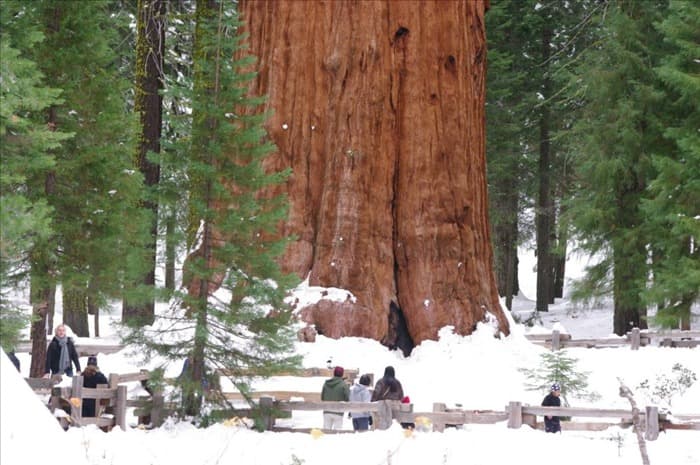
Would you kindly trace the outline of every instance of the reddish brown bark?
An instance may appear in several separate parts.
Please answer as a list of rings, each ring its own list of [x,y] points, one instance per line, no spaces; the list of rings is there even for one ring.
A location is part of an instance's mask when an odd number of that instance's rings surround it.
[[[293,168],[293,174],[285,186],[292,206],[283,233],[299,236],[284,257],[284,268],[310,278],[311,285],[340,287],[352,291],[358,301],[326,302],[304,310],[304,318],[315,324],[321,333],[335,337],[350,335],[371,337],[392,345],[396,330],[389,325],[390,304],[394,302],[403,313],[413,342],[436,338],[439,328],[453,324],[458,333],[468,334],[489,312],[497,318],[500,329],[507,334],[509,328],[499,303],[493,272],[488,224],[485,171],[484,90],[486,60],[483,1],[342,2],[324,1],[247,1],[240,4],[250,35],[251,53],[259,57],[259,74],[252,91],[269,96],[268,107],[274,111],[266,126],[279,151],[270,159],[270,169]]]

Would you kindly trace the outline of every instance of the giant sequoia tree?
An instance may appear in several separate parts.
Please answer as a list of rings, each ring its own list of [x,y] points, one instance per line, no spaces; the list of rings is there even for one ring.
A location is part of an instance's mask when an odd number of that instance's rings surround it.
[[[283,266],[303,277],[309,275],[310,284],[345,288],[356,296],[344,302],[321,301],[301,312],[322,333],[334,337],[353,335],[371,337],[407,349],[425,339],[435,338],[440,327],[453,324],[458,333],[470,333],[478,322],[493,316],[502,332],[509,330],[499,302],[493,275],[487,212],[484,145],[484,112],[486,52],[484,26],[485,1],[415,2],[250,1],[241,1],[241,11],[249,29],[252,54],[259,57],[259,74],[252,86],[255,93],[269,95],[268,107],[274,112],[266,127],[278,150],[267,168],[280,170],[291,166],[293,173],[285,186],[292,208],[284,232],[297,238],[288,249]]]

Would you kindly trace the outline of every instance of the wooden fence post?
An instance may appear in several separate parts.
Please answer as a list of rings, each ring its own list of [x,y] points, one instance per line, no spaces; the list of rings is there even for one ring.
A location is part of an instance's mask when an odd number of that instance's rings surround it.
[[[552,351],[558,351],[560,348],[560,332],[557,330],[553,330],[552,335]]]
[[[151,423],[153,427],[159,427],[163,424],[164,416],[164,397],[162,393],[158,392],[154,392],[151,399],[151,410],[150,415]]]
[[[115,405],[114,412],[115,420],[115,424],[119,426],[122,430],[126,431],[126,417],[127,395],[127,386],[123,385],[119,385],[117,388],[117,392]]]
[[[638,350],[640,346],[641,338],[640,334],[640,330],[637,326],[632,329],[631,336],[631,350]]]
[[[437,432],[444,432],[445,427],[445,423],[434,420],[433,423],[433,430]],[[445,412],[446,410],[446,404],[444,403],[433,403],[433,412],[439,413],[440,412]]]
[[[507,407],[509,416],[507,426],[508,428],[517,429],[522,426],[522,406],[521,402],[511,401]]]
[[[392,406],[391,401],[387,400],[379,401],[379,409],[377,413],[377,429],[384,430],[388,429],[392,423]]]
[[[261,397],[259,400],[259,405],[261,410],[263,426],[266,431],[270,431],[274,427],[275,419],[272,412],[273,408],[274,400],[272,397]]]
[[[109,388],[114,389],[116,389],[119,383],[120,378],[119,374],[113,373],[111,373],[108,378]]]
[[[646,406],[646,424],[645,439],[650,441],[657,440],[659,433],[659,422],[658,407],[654,406]]]
[[[74,426],[82,426],[82,406],[83,400],[82,395],[83,381],[83,377],[78,375],[72,378],[72,382],[70,402],[71,406],[71,419]]]

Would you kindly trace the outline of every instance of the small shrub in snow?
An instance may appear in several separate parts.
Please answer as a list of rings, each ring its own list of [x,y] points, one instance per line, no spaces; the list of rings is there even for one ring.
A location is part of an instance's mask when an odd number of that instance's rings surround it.
[[[598,393],[588,391],[588,372],[580,372],[576,366],[578,359],[572,357],[564,350],[553,352],[546,352],[541,354],[540,365],[535,369],[523,368],[519,370],[526,375],[526,390],[549,392],[550,386],[555,382],[561,384],[561,395],[564,406],[568,406],[568,396],[594,401],[600,397]]]
[[[638,386],[638,390],[642,391],[649,399],[652,403],[659,404],[670,407],[674,396],[684,394],[686,390],[690,388],[697,379],[696,373],[679,363],[672,365],[671,373],[664,373],[656,376],[653,382],[648,379],[643,380]]]

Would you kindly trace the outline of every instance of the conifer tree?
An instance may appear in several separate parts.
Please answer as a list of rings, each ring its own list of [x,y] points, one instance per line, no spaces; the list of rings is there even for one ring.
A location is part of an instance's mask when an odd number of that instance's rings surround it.
[[[651,248],[654,252],[651,286],[645,294],[650,304],[661,303],[655,321],[665,327],[690,329],[691,307],[700,294],[700,221],[700,182],[700,132],[700,62],[700,7],[697,3],[684,1],[670,1],[667,17],[656,25],[664,37],[664,41],[670,48],[662,57],[659,65],[655,70],[662,83],[661,88],[665,93],[667,109],[663,116],[664,122],[663,136],[673,143],[669,150],[655,152],[652,157],[652,162],[659,175],[650,183],[651,198],[643,200],[642,209],[651,230]]]
[[[33,4],[38,15],[34,19],[44,25],[48,39],[34,50],[35,57],[47,79],[62,89],[63,104],[50,107],[48,119],[52,127],[75,133],[74,137],[55,152],[56,164],[51,175],[51,190],[48,200],[54,211],[55,242],[50,245],[50,256],[55,256],[55,271],[49,274],[57,277],[63,286],[64,306],[64,320],[79,336],[88,336],[87,313],[89,301],[97,308],[108,297],[120,297],[122,284],[141,262],[133,256],[143,238],[144,217],[133,207],[141,197],[142,177],[132,167],[129,152],[132,142],[134,121],[128,117],[125,102],[127,82],[119,76],[120,57],[115,51],[120,39],[113,34],[115,17],[108,10],[109,2],[99,1],[85,3],[40,1]],[[46,264],[36,263],[31,271],[41,274],[46,268]]]
[[[197,416],[201,411],[203,390],[218,386],[213,380],[215,373],[225,374],[244,393],[251,375],[268,375],[276,370],[293,368],[299,360],[291,354],[293,335],[289,326],[291,313],[282,300],[295,277],[282,274],[275,260],[283,251],[286,241],[278,238],[276,228],[287,212],[285,198],[261,196],[262,188],[282,182],[288,172],[265,173],[262,162],[274,147],[266,141],[262,124],[265,116],[255,111],[264,100],[248,95],[248,84],[255,74],[250,71],[251,57],[244,57],[239,18],[234,5],[208,0],[197,0],[196,12],[193,94],[191,98],[191,136],[187,141],[187,177],[189,184],[189,227],[191,252],[185,265],[185,291],[174,299],[170,314],[159,317],[152,328],[135,328],[129,339],[141,341],[148,348],[174,361],[189,360],[179,380],[183,395],[183,406],[186,413]],[[211,394],[209,400],[224,404],[224,399]]]
[[[575,85],[585,93],[585,110],[573,128],[579,185],[571,206],[571,217],[577,228],[578,238],[585,249],[601,257],[601,262],[588,269],[587,277],[575,293],[576,298],[588,298],[612,294],[614,306],[613,330],[622,336],[634,326],[647,328],[646,307],[642,297],[647,281],[647,246],[650,240],[641,207],[650,182],[655,177],[655,168],[651,161],[653,154],[666,152],[670,147],[663,135],[663,124],[659,116],[666,103],[653,71],[662,53],[663,41],[653,25],[663,16],[665,2],[610,2],[599,18],[602,23],[599,45],[582,59]]]
[[[533,94],[529,99],[526,90],[526,73],[521,57],[525,33],[520,22],[522,1],[506,1],[493,4],[485,17],[488,49],[487,98],[486,107],[487,129],[487,150],[489,190],[489,217],[493,232],[496,277],[498,282],[499,294],[504,297],[508,308],[512,308],[512,297],[518,293],[517,258],[517,249],[520,239],[519,214],[527,196],[525,192],[530,181],[527,152],[527,127],[525,123],[529,110],[535,103]]]
[[[24,8],[19,2],[8,1],[0,3],[0,74],[2,78],[0,89],[0,193],[0,306],[0,343],[5,350],[12,350],[19,336],[19,330],[27,324],[26,314],[6,295],[9,289],[18,287],[26,280],[32,251],[37,249],[52,235],[51,224],[52,212],[42,190],[31,185],[33,180],[43,178],[47,172],[53,168],[55,161],[52,153],[70,134],[54,131],[46,125],[42,117],[47,108],[60,102],[60,90],[46,86],[43,82],[43,77],[34,61],[28,58],[29,52],[43,40],[44,36],[35,24],[25,24],[17,19],[22,16]]]
[[[550,387],[554,383],[560,384],[562,397],[565,407],[569,405],[568,398],[573,397],[593,400],[600,396],[596,392],[589,392],[587,378],[590,373],[580,371],[577,366],[578,359],[569,355],[564,349],[553,352],[543,352],[540,357],[540,366],[534,369],[524,368],[519,370],[526,376],[526,389],[535,391],[548,392]]]

